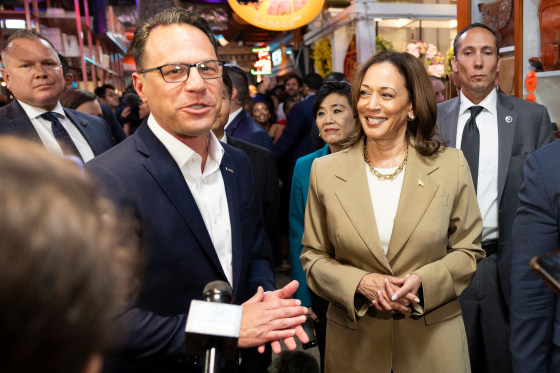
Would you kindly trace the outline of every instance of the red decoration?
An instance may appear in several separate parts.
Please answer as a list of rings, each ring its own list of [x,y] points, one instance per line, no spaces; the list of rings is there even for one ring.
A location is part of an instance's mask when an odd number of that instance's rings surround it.
[[[348,46],[346,54],[344,61],[344,73],[347,77],[351,78],[353,72],[357,65],[357,59],[356,40],[356,36],[354,35],[351,40]]]
[[[536,90],[537,86],[537,77],[534,71],[529,71],[529,72],[526,77],[525,81],[525,85],[528,91],[529,92],[525,98],[526,100],[531,101],[536,103],[536,98],[534,95],[534,91]]]

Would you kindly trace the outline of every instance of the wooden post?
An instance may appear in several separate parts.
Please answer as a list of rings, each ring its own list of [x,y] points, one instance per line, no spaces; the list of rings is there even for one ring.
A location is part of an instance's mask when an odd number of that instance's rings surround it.
[[[85,60],[84,57],[84,46],[82,34],[83,31],[81,21],[81,17],[79,0],[74,0],[75,9],[76,23],[77,31],[77,35],[79,46],[80,59],[82,71],[82,78],[84,86],[83,90],[88,90],[88,78]]]
[[[457,31],[459,31],[471,24],[471,10],[472,12],[471,1],[473,0],[457,0]]]
[[[94,57],[92,41],[92,34],[90,21],[88,4],[88,0],[83,0],[84,9],[85,17],[87,28],[87,38],[89,53],[89,57],[92,61],[96,62],[100,61],[100,58],[96,58]],[[93,90],[97,86],[96,65],[92,63],[90,67],[93,85]]]
[[[35,30],[38,32],[40,32],[40,18],[39,14],[38,1],[36,0],[32,0],[33,10],[33,17],[35,21]]]
[[[515,48],[514,55],[514,95],[520,98],[523,96],[523,83],[524,79],[523,72],[523,57],[524,53],[523,38],[523,0],[514,0],[513,10],[514,8],[514,44]]]

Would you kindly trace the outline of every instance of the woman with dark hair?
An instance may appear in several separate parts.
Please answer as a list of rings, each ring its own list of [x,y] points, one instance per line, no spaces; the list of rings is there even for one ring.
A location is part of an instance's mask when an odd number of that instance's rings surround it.
[[[98,99],[96,95],[90,92],[82,90],[66,90],[61,94],[59,99],[62,106],[95,116],[102,117],[102,111]]]
[[[458,297],[469,283],[484,252],[480,246],[482,222],[468,166],[460,150],[447,148],[436,139],[436,102],[429,78],[422,64],[409,53],[381,52],[358,67],[352,83],[353,108],[359,129],[348,143],[348,149],[329,156],[316,159],[311,170],[301,261],[311,290],[329,301],[325,368],[327,372],[470,372],[467,343]]]
[[[322,84],[315,95],[312,108],[320,135],[326,143],[324,147],[315,152],[298,159],[294,169],[291,188],[289,210],[289,227],[290,239],[289,243],[291,272],[292,279],[297,279],[300,285],[293,297],[301,300],[302,304],[308,307],[309,315],[315,323],[315,327],[321,359],[322,372],[323,366],[325,347],[326,315],[328,303],[314,293],[309,291],[299,257],[302,251],[301,241],[304,231],[304,215],[309,185],[309,177],[312,164],[315,159],[342,150],[344,142],[356,131],[356,122],[353,114],[351,102],[351,85],[347,82],[331,82]]]
[[[281,135],[283,130],[285,126],[280,125],[275,122],[274,108],[272,100],[267,97],[267,100],[263,100],[255,102],[252,107],[251,112],[253,119],[266,130],[273,141],[273,143],[276,142]]]
[[[111,133],[117,142],[118,143],[125,139],[126,136],[121,126],[113,112],[109,109],[105,111],[100,104],[96,95],[90,92],[82,90],[65,90],[60,95],[59,99],[62,106],[95,116],[102,117],[109,126]]]

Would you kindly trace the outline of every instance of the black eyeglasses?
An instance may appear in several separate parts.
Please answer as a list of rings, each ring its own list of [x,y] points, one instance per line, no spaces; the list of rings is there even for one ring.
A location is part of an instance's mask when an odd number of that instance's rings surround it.
[[[161,73],[163,80],[169,83],[179,83],[187,81],[189,77],[191,68],[195,67],[200,75],[204,79],[216,79],[222,77],[223,65],[225,64],[221,61],[215,60],[209,60],[193,64],[179,63],[167,64],[162,66],[137,71],[141,74],[157,70]]]

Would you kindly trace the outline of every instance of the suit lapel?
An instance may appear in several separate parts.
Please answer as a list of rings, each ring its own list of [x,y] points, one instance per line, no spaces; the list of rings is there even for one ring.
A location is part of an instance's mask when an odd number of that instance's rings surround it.
[[[358,144],[349,150],[347,154],[348,160],[346,164],[358,165],[355,167],[348,167],[335,171],[335,176],[346,182],[334,192],[355,229],[367,247],[378,261],[391,273],[391,268],[380,242],[377,225],[371,202],[369,186],[366,175],[365,170],[363,154],[363,143],[361,140]]]
[[[16,135],[24,138],[42,143],[40,138],[31,121],[17,100],[13,99],[15,100],[7,106],[7,115],[8,119],[6,122],[8,126],[12,128],[13,133]]]
[[[514,107],[509,101],[506,95],[498,92],[497,99],[497,120],[499,141],[498,168],[498,204],[501,200],[505,184],[512,152],[514,137],[517,121],[517,112]]]
[[[226,151],[224,154],[220,167],[221,172],[224,183],[228,204],[228,208],[230,219],[232,246],[232,262],[233,294],[234,298],[236,296],[240,279],[243,255],[243,246],[241,234],[241,227],[239,219],[237,217],[239,213],[240,206],[239,206],[237,185],[235,179],[235,170],[232,159],[230,154]]]
[[[422,218],[435,195],[440,186],[428,175],[439,167],[432,160],[421,159],[419,155],[413,147],[409,145],[409,154],[407,163],[399,202],[387,255],[387,259],[391,263],[404,246]]]
[[[225,281],[226,278],[216,252],[197,205],[180,170],[175,161],[164,146],[151,131],[147,125],[141,125],[135,134],[138,151],[146,156],[143,166],[159,185],[163,192],[181,216],[184,221],[211,261],[222,275]]]
[[[88,129],[88,121],[80,118],[73,112],[65,108],[63,108],[66,115],[74,125],[80,132],[86,141],[89,145],[95,156],[103,152],[96,148],[96,143],[92,139],[90,135],[90,131]]]
[[[440,130],[441,138],[447,141],[450,147],[456,147],[457,129],[458,119],[460,104],[460,99],[456,98],[449,102],[442,111],[443,115],[438,119],[438,123]]]

